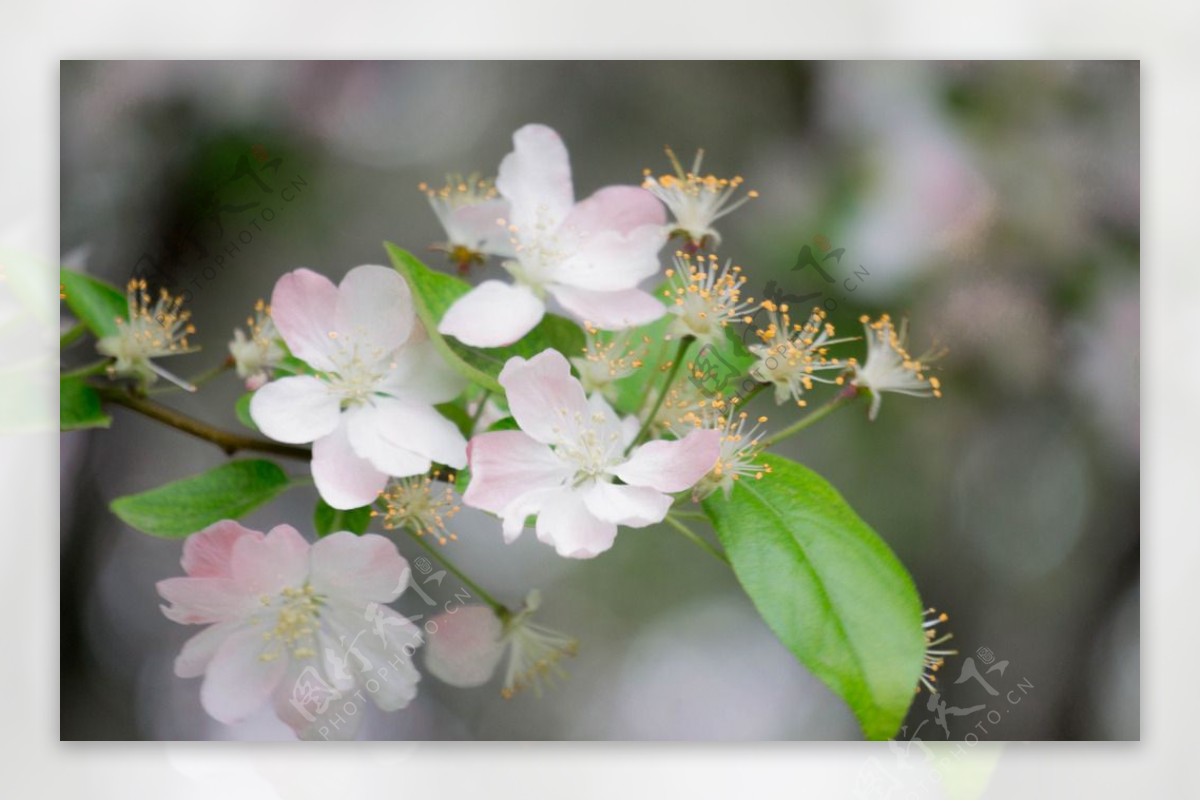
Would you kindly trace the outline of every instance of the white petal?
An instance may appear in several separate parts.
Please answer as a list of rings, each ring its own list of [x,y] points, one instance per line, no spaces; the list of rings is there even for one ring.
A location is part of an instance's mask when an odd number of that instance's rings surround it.
[[[670,496],[647,487],[638,487],[597,482],[585,491],[584,500],[588,509],[597,518],[620,525],[635,527],[642,527],[660,522],[664,519],[673,501]]]
[[[329,388],[326,383],[312,376],[292,376],[268,383],[251,396],[250,415],[260,430],[270,438],[287,443],[309,443],[327,435],[337,427],[340,415],[340,400]]]
[[[583,238],[577,251],[555,266],[552,277],[555,282],[586,290],[609,291],[633,289],[642,281],[657,274],[660,268],[658,253],[666,241],[666,228],[662,226],[643,226],[626,235],[613,231],[602,231]]]
[[[387,474],[376,469],[371,462],[357,454],[351,446],[346,431],[347,425],[340,425],[331,434],[313,443],[312,472],[315,484],[323,500],[335,509],[353,509],[372,503],[386,485]]]
[[[368,404],[348,412],[350,441],[358,454],[371,460],[378,469],[396,476],[407,476],[428,471],[431,460],[459,469],[466,466],[466,442],[459,429],[431,406],[406,403],[392,398],[376,397]]]
[[[509,359],[499,376],[499,382],[505,389],[510,411],[521,429],[535,439],[546,444],[575,443],[579,436],[579,425],[587,419],[589,412],[582,385],[571,373],[570,365],[562,353],[548,349],[527,360],[518,356]]]
[[[282,657],[268,660],[261,659],[264,641],[261,628],[244,628],[231,635],[220,645],[207,668],[200,695],[202,705],[207,713],[220,722],[230,724],[239,722],[265,705],[286,672],[288,660]]]
[[[471,347],[501,347],[517,341],[536,326],[545,314],[545,304],[524,286],[512,286],[496,279],[483,282],[453,303],[443,317],[438,327],[440,334],[452,336]]]
[[[569,159],[566,147],[561,138],[554,130],[544,125],[531,124],[518,129],[513,136],[514,150],[504,157],[499,167],[496,185],[499,192],[510,203],[510,222],[519,228],[518,236],[527,236],[540,223],[553,231],[564,220],[574,204],[574,196]]]
[[[498,431],[475,435],[468,444],[468,458],[470,470],[470,482],[463,496],[465,505],[499,514],[519,497],[534,490],[549,489],[561,486],[569,476],[570,470],[551,448],[520,431]]]
[[[210,625],[186,641],[174,663],[175,674],[181,678],[193,678],[203,675],[216,652],[226,639],[243,625],[242,621],[230,621],[226,622]]]
[[[721,433],[713,430],[696,430],[688,434],[684,439],[676,441],[656,440],[640,446],[632,452],[628,461],[614,470],[614,474],[627,484],[648,487],[663,492],[679,492],[690,488],[714,467],[720,454]]]
[[[271,308],[272,320],[292,353],[318,370],[326,371],[335,368],[329,356],[333,349],[330,333],[336,331],[336,309],[338,301],[338,290],[328,278],[304,267],[283,275],[277,282],[272,295]]]
[[[538,515],[536,530],[540,541],[553,545],[560,556],[571,558],[591,558],[609,549],[614,542],[617,532],[617,524],[601,520],[591,513],[584,502],[583,493],[576,491],[561,491],[548,495]]]
[[[390,372],[378,387],[378,391],[404,401],[432,404],[444,403],[457,397],[466,387],[467,380],[448,364],[418,323],[408,342],[393,355]]]
[[[339,337],[348,337],[350,342],[382,356],[394,350],[406,341],[413,327],[415,316],[411,293],[405,280],[393,269],[377,265],[362,265],[350,270],[339,285],[335,319]]]
[[[546,289],[577,319],[588,322],[601,329],[615,330],[642,325],[654,321],[666,313],[665,307],[649,293],[636,288],[618,291],[594,291],[558,284],[549,284]]]
[[[399,553],[395,544],[390,540],[375,534],[357,535],[345,531],[333,533],[318,540],[310,549],[309,580],[315,592],[339,602],[364,606],[369,603],[389,603],[397,598],[408,583],[409,571],[408,563]]]
[[[407,619],[386,606],[374,604],[362,610],[344,606],[332,608],[322,619],[323,626],[327,624],[331,633],[338,637],[345,664],[354,677],[355,682],[383,711],[393,711],[404,707],[415,697],[420,676],[412,663],[412,656],[423,641],[421,631]]]
[[[490,607],[477,605],[458,607],[434,617],[427,626],[428,633],[424,654],[426,668],[432,675],[453,686],[466,688],[480,686],[489,681],[506,647],[500,640],[504,628]]]

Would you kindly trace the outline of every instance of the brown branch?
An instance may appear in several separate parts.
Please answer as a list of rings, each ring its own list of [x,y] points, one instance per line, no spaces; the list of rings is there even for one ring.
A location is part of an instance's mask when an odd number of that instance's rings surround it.
[[[264,439],[232,433],[196,419],[144,397],[135,395],[126,390],[109,387],[96,387],[102,399],[126,408],[218,446],[229,456],[241,451],[252,451],[272,454],[296,459],[311,460],[311,449]]]

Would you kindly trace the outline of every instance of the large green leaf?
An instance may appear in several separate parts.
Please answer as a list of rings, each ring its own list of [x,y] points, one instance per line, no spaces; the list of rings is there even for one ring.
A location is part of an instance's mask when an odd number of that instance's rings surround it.
[[[338,531],[348,531],[360,535],[366,532],[371,522],[371,505],[348,510],[341,510],[333,508],[319,498],[314,511],[314,526],[318,536],[323,537]]]
[[[805,467],[778,456],[765,455],[772,472],[759,481],[739,481],[728,501],[718,492],[703,503],[738,578],[766,623],[795,656],[850,705],[868,739],[886,739],[895,735],[912,700],[924,656],[921,603],[909,574],[889,548],[823,478]]]
[[[96,427],[110,427],[111,417],[103,410],[100,398],[96,391],[81,378],[75,377],[60,378],[60,430],[65,431]]]
[[[185,536],[223,519],[236,519],[272,499],[289,485],[289,478],[279,466],[270,461],[254,459],[230,462],[200,475],[167,484],[149,491],[116,499],[111,504],[112,511],[126,523],[146,533],[162,537],[175,538]]]
[[[109,336],[117,333],[116,319],[120,318],[124,319],[128,317],[128,304],[125,294],[110,284],[62,267],[60,271],[60,280],[67,305],[80,321],[97,337]]]
[[[556,349],[568,357],[582,353],[585,346],[584,334],[577,324],[558,315],[546,314],[538,325],[518,342],[502,348],[469,348],[454,340],[443,337],[437,330],[438,323],[452,303],[471,289],[469,284],[456,277],[430,269],[410,253],[390,243],[384,243],[395,268],[403,275],[412,290],[417,314],[425,326],[432,341],[447,362],[469,380],[497,394],[504,394],[497,377],[507,361],[514,356],[531,357],[549,348]]]

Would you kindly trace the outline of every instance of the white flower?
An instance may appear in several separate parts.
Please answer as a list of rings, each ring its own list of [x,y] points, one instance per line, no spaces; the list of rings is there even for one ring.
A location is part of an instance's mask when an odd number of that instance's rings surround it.
[[[659,272],[658,253],[665,240],[663,207],[648,192],[634,186],[610,186],[599,190],[586,200],[575,203],[568,153],[559,135],[544,125],[527,125],[513,134],[514,150],[503,159],[495,185],[510,208],[509,223],[510,243],[495,253],[508,258],[503,265],[515,282],[485,281],[457,300],[445,313],[438,330],[471,346],[494,347],[512,344],[534,328],[544,315],[547,293],[573,315],[606,330],[640,325],[662,316],[663,308],[652,296],[638,288],[639,283]]]
[[[849,364],[853,372],[851,385],[872,395],[868,419],[875,420],[880,406],[882,393],[891,392],[920,397],[941,397],[940,381],[935,377],[925,377],[927,356],[917,360],[910,356],[905,347],[907,331],[906,320],[901,326],[899,333],[894,329],[889,315],[885,314],[878,320],[872,323],[866,315],[859,319],[864,324],[868,348],[865,364],[860,365],[853,359]]]
[[[271,303],[273,320],[290,351],[319,373],[283,378],[264,385],[252,398],[249,411],[257,426],[269,437],[287,443],[313,442],[312,473],[320,496],[335,509],[352,509],[371,503],[385,487],[388,477],[426,474],[434,461],[457,469],[466,466],[465,441],[458,429],[432,407],[459,395],[465,382],[444,363],[415,318],[409,287],[394,270],[368,264],[352,269],[336,288],[327,278],[303,268],[284,275],[276,284]]]
[[[726,179],[700,174],[703,150],[698,151],[691,171],[685,172],[672,150],[668,148],[667,152],[676,173],[654,177],[649,169],[644,171],[643,187],[660,199],[671,210],[675,223],[672,233],[686,238],[692,247],[701,248],[720,245],[721,237],[712,224],[759,194],[750,190],[746,195],[734,200],[743,181],[741,177]]]
[[[674,258],[675,267],[666,271],[669,285],[662,293],[668,300],[668,312],[675,317],[668,329],[669,336],[693,335],[701,344],[713,344],[723,341],[725,327],[732,322],[751,322],[753,313],[758,307],[753,298],[742,298],[742,287],[747,281],[740,268],[728,261],[722,267],[714,254],[694,257],[679,251]]]
[[[330,534],[310,546],[292,526],[280,525],[264,535],[226,519],[190,536],[184,543],[182,565],[188,576],[159,581],[156,589],[169,605],[161,607],[166,617],[178,623],[208,626],[185,644],[174,665],[180,678],[204,677],[199,697],[206,712],[227,725],[244,719],[271,702],[277,715],[303,738],[344,739],[353,737],[364,713],[361,705],[367,696],[385,711],[400,709],[414,699],[419,676],[410,659],[421,640],[420,632],[410,621],[385,606],[399,596],[408,582],[409,567],[392,542],[378,535]]]
[[[776,404],[781,404],[789,398],[795,399],[800,406],[807,405],[801,395],[812,389],[813,381],[841,385],[844,379],[839,375],[825,376],[820,373],[844,371],[848,363],[828,358],[828,349],[831,345],[850,341],[854,338],[833,339],[835,332],[833,324],[827,321],[825,311],[815,307],[804,325],[792,323],[787,305],[778,306],[770,301],[764,301],[762,305],[769,315],[768,327],[755,332],[763,343],[749,346],[750,352],[759,358],[748,372],[757,382],[774,384]]]
[[[128,376],[136,378],[144,385],[154,383],[160,376],[188,391],[195,391],[195,387],[153,363],[151,359],[193,352],[199,349],[188,346],[188,336],[196,331],[189,322],[190,312],[181,311],[182,297],[171,297],[164,288],[152,308],[145,280],[133,279],[127,286],[127,317],[115,320],[119,332],[99,339],[96,346],[100,353],[116,360],[107,369],[111,376]]]
[[[520,430],[489,432],[475,436],[468,447],[471,481],[463,496],[464,504],[500,515],[507,543],[521,534],[528,516],[537,515],[536,529],[539,540],[553,545],[562,557],[591,558],[611,547],[619,525],[642,527],[663,521],[674,499],[669,494],[687,490],[709,471],[718,457],[720,435],[714,431],[691,431],[683,439],[650,441],[625,454],[639,428],[635,417],[622,421],[599,393],[587,398],[578,380],[571,375],[568,362],[558,351],[546,350],[531,359],[512,357],[498,377]]]
[[[426,666],[430,673],[445,682],[458,687],[478,687],[490,679],[507,650],[509,655],[501,695],[507,699],[530,687],[540,697],[544,685],[566,676],[560,665],[563,659],[576,656],[579,643],[573,638],[533,622],[532,617],[541,605],[541,594],[535,589],[528,594],[523,609],[502,620],[490,607],[478,605],[460,607],[433,617],[425,657]]]
[[[269,379],[271,371],[285,356],[277,331],[270,317],[270,309],[260,300],[255,304],[255,316],[247,319],[247,323],[250,333],[248,337],[240,328],[234,329],[234,339],[227,345],[235,363],[238,376],[244,380],[247,390],[257,390]]]
[[[458,267],[460,273],[466,273],[471,266],[483,264],[488,253],[505,252],[509,234],[504,225],[508,212],[508,204],[498,198],[492,182],[481,179],[476,173],[464,178],[459,175],[449,175],[445,186],[435,189],[424,183],[419,185],[420,190],[425,192],[434,211],[447,236],[447,242],[433,245],[433,249],[444,251]]]

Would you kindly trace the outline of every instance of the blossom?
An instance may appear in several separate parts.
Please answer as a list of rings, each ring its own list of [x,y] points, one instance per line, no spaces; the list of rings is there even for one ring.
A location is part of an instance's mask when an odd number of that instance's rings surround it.
[[[431,536],[443,545],[449,540],[456,540],[457,536],[448,530],[447,521],[460,511],[460,507],[455,501],[453,489],[447,485],[442,492],[434,492],[433,479],[427,476],[397,479],[385,490],[381,498],[384,505],[383,526],[387,529],[406,528],[417,536]],[[452,475],[448,480],[453,483]]]
[[[530,359],[511,357],[498,377],[506,390],[510,411],[521,430],[489,432],[474,437],[467,448],[472,479],[463,497],[464,504],[500,515],[506,542],[512,542],[523,530],[527,516],[537,515],[536,530],[539,540],[554,545],[560,556],[589,559],[611,547],[619,525],[642,527],[663,521],[673,501],[670,494],[687,490],[713,467],[720,450],[719,432],[694,430],[678,441],[657,440],[646,443],[625,454],[638,430],[637,418],[620,419],[600,393],[587,398],[579,381],[571,375],[568,360],[556,351],[547,350]]]
[[[900,332],[896,331],[889,316],[885,314],[873,323],[865,315],[859,319],[864,324],[868,348],[865,364],[859,364],[853,359],[848,363],[853,372],[851,383],[855,388],[869,392],[871,397],[869,419],[874,420],[878,414],[882,393],[891,392],[921,397],[941,397],[940,381],[935,377],[926,377],[925,372],[929,355],[914,359],[906,349],[907,322],[901,324]]]
[[[502,264],[514,281],[486,280],[453,303],[442,319],[438,330],[474,347],[495,347],[514,343],[537,325],[544,315],[547,293],[572,314],[606,330],[645,324],[663,315],[663,307],[637,284],[659,272],[658,253],[666,239],[664,210],[651,194],[634,186],[608,186],[576,204],[567,150],[558,134],[544,125],[526,125],[513,134],[514,150],[502,160],[495,186],[509,206],[509,243],[495,253],[508,258]]]
[[[666,152],[676,172],[655,177],[649,169],[644,171],[643,187],[664,203],[671,211],[675,219],[672,235],[684,236],[693,248],[702,248],[711,245],[720,245],[721,237],[712,224],[759,194],[752,190],[738,199],[734,199],[743,181],[740,176],[724,179],[700,173],[703,150],[697,152],[691,171],[685,172],[673,151],[669,147]]]
[[[936,673],[944,664],[946,656],[956,655],[958,650],[939,648],[953,638],[953,634],[949,633],[938,636],[936,626],[947,621],[949,616],[945,613],[938,613],[935,609],[931,608],[924,611],[922,627],[926,644],[921,676],[919,678],[920,684],[932,693],[936,693]]]
[[[199,349],[188,346],[188,336],[196,332],[190,321],[190,312],[182,311],[182,297],[173,297],[163,288],[153,308],[145,280],[133,279],[127,286],[127,317],[116,319],[117,333],[100,338],[96,346],[100,353],[115,360],[108,368],[109,375],[134,377],[145,386],[155,382],[160,376],[188,391],[195,391],[195,387],[155,364],[151,359],[193,352]]]
[[[825,310],[815,307],[805,324],[792,323],[787,304],[777,305],[769,300],[762,303],[769,316],[768,328],[755,331],[762,343],[748,346],[750,351],[758,359],[748,372],[758,382],[774,384],[776,404],[781,404],[789,398],[795,399],[800,407],[807,404],[801,395],[812,389],[813,382],[843,384],[841,375],[823,377],[822,372],[843,372],[847,363],[828,357],[828,346],[849,341],[853,338],[836,338],[833,324],[827,321]]]
[[[410,659],[422,636],[415,625],[385,605],[398,598],[409,579],[409,567],[392,542],[381,536],[337,532],[309,545],[293,527],[282,524],[263,534],[226,519],[190,536],[184,543],[181,563],[187,576],[158,581],[157,591],[168,602],[161,610],[173,622],[207,627],[187,641],[175,661],[175,674],[182,678],[204,677],[200,692],[201,705],[210,716],[227,725],[241,721],[271,702],[277,715],[305,739],[352,737],[361,719],[363,693],[385,712],[400,709],[414,699],[419,676]]]
[[[444,251],[458,267],[461,274],[467,272],[471,266],[483,264],[488,254],[506,250],[509,233],[502,224],[508,213],[508,203],[498,198],[493,182],[479,178],[478,173],[470,176],[449,175],[445,185],[435,189],[423,182],[418,188],[427,195],[431,206],[447,236],[447,242],[434,245],[432,249]]]
[[[693,500],[700,501],[720,489],[728,499],[735,483],[745,477],[760,480],[771,471],[770,466],[761,462],[758,457],[762,449],[760,443],[762,436],[761,427],[768,419],[760,415],[748,429],[749,416],[747,412],[736,410],[736,401],[728,401],[718,398],[682,413],[671,422],[671,430],[681,436],[693,429],[719,432],[720,446],[718,458],[710,471],[696,483],[692,494]]]
[[[434,461],[456,468],[466,466],[465,441],[459,430],[432,407],[459,395],[465,383],[443,362],[415,317],[409,287],[393,269],[367,264],[351,270],[337,287],[320,274],[301,268],[281,277],[272,296],[272,317],[290,351],[317,371],[315,375],[288,376],[266,384],[253,395],[249,411],[256,425],[270,438],[289,443],[313,443],[312,474],[321,497],[333,508],[348,509],[370,504],[384,488],[389,475],[401,477],[426,473]]]
[[[460,687],[478,687],[491,678],[507,650],[509,655],[501,695],[507,699],[530,687],[540,697],[543,685],[566,676],[560,664],[564,658],[573,657],[578,653],[578,643],[574,638],[533,622],[532,617],[541,606],[541,593],[534,589],[528,594],[523,608],[518,612],[501,618],[490,607],[479,605],[463,606],[435,616],[431,622],[427,646],[424,653],[426,666],[430,673],[448,684]]]
[[[753,298],[742,298],[742,288],[746,281],[741,268],[728,261],[721,267],[715,254],[694,257],[679,251],[674,260],[675,267],[666,271],[670,286],[662,292],[669,299],[668,310],[674,317],[667,331],[672,336],[691,335],[703,344],[714,344],[723,340],[725,327],[732,322],[751,322],[753,313],[758,307]]]
[[[240,328],[234,329],[234,338],[228,345],[230,353],[234,360],[238,376],[244,379],[246,389],[252,391],[259,389],[270,378],[270,371],[284,358],[285,353],[280,343],[278,333],[270,317],[270,308],[260,299],[255,306],[255,316],[246,319],[250,333],[248,337]]]

